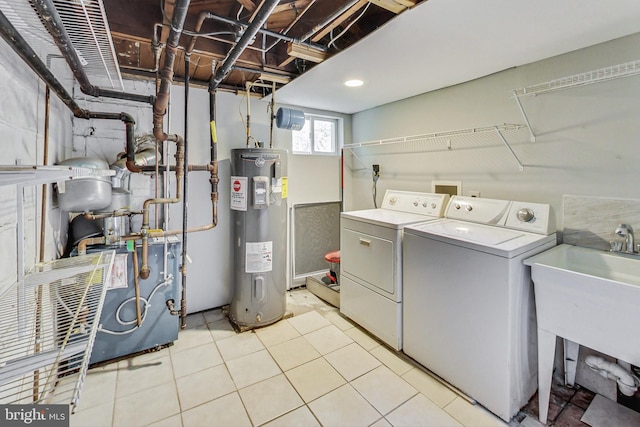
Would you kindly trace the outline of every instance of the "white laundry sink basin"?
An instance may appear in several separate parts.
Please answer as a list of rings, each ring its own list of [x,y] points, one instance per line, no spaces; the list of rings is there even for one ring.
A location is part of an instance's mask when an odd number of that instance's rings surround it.
[[[532,279],[534,283],[538,328],[634,364],[640,364],[640,342],[637,338],[637,330],[640,325],[640,258],[621,254],[563,244],[523,261],[532,268]]]
[[[640,342],[637,338],[637,330],[640,325],[640,258],[626,255],[579,247],[563,244],[523,261],[531,267],[531,276],[534,283],[538,331],[539,420],[544,424],[547,418],[557,336],[564,338],[565,352],[565,374],[569,384],[573,384],[579,345],[583,345],[613,357],[636,365],[640,364]]]

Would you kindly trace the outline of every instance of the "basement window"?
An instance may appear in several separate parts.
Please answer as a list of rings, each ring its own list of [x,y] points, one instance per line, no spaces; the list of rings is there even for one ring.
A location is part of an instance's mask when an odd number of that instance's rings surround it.
[[[340,118],[306,114],[305,124],[301,130],[292,132],[292,150],[293,154],[321,155],[337,155],[339,151],[339,134],[341,130]]]

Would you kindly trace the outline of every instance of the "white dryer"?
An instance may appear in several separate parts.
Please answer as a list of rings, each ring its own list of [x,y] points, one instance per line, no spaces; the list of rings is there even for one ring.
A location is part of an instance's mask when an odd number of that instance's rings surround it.
[[[426,224],[418,224],[405,227],[403,246],[404,253],[403,264],[404,268],[403,343],[405,353],[453,385],[469,395],[498,416],[509,421],[535,392],[537,385],[537,351],[534,300],[529,268],[523,264],[523,259],[554,246],[557,240],[550,219],[549,205],[454,196],[449,203],[444,219]]]
[[[341,248],[340,311],[397,351],[402,347],[402,238],[404,226],[442,218],[449,196],[442,194],[437,194],[387,190],[380,208],[341,213]]]

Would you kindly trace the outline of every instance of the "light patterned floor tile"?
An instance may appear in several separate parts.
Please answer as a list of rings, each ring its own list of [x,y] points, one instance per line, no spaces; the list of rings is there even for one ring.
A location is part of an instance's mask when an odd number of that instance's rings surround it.
[[[183,427],[190,427],[221,426],[228,427],[251,427],[252,425],[241,400],[237,392],[235,392],[191,409],[182,413]]]
[[[243,388],[279,374],[283,373],[266,349],[258,352],[237,358],[227,362],[227,367],[236,386],[239,389]]]
[[[405,402],[418,393],[418,391],[385,366],[381,366],[351,382],[351,385],[373,405],[381,414],[385,415]]]
[[[412,364],[404,360],[399,356],[382,345],[371,350],[370,353],[392,370],[397,374],[402,375],[414,368]]]
[[[180,414],[176,414],[176,415],[164,419],[147,425],[146,427],[181,427],[183,426],[182,422],[182,418]]]
[[[179,413],[180,410],[176,388],[174,382],[169,382],[155,387],[143,390],[134,394],[117,399],[115,403],[114,418],[113,422],[114,426],[126,426],[130,427],[139,426],[144,426],[164,419]]]
[[[196,347],[179,352],[171,356],[175,378],[179,378],[224,363],[214,343],[208,343],[208,344]]]
[[[466,427],[506,427],[509,425],[479,405],[473,405],[461,397],[455,397],[457,398],[443,409]]]
[[[304,405],[304,403],[296,391],[286,378],[285,376],[281,374],[258,383],[239,390],[239,394],[254,425],[259,425],[272,420],[294,409]]]
[[[324,355],[343,347],[353,342],[353,340],[338,328],[332,324],[323,328],[316,330],[305,335],[304,336],[318,352]]]
[[[318,329],[331,325],[331,322],[316,311],[309,311],[309,312],[299,315],[293,317],[287,320],[299,333],[303,335]]]
[[[454,400],[458,395],[427,373],[418,368],[414,368],[403,375],[402,374],[403,379],[413,386],[437,405],[442,408],[443,408]]]
[[[217,346],[222,357],[226,361],[230,360],[265,349],[265,347],[255,334],[251,332],[245,332],[240,334],[216,341]]]
[[[309,342],[304,337],[300,336],[299,337],[271,347],[268,350],[276,361],[282,370],[286,371],[300,365],[320,357],[322,357]]]
[[[334,310],[325,314],[325,318],[329,320],[340,329],[344,331],[348,329],[355,327],[348,319],[341,315],[338,310]]]
[[[208,322],[208,327],[213,338],[216,341],[228,338],[237,335],[233,327],[227,318],[223,318],[223,319],[209,323]]]
[[[351,381],[372,370],[381,365],[380,361],[371,355],[355,342],[326,355],[325,358],[347,381]]]
[[[346,383],[343,377],[323,358],[319,358],[284,373],[298,392],[307,403],[337,388]]]
[[[235,384],[231,378],[225,365],[223,364],[176,379],[176,383],[180,400],[180,404],[183,411],[220,397],[236,390]]]
[[[70,427],[111,427],[112,425],[114,406],[114,402],[106,402],[106,403],[85,407],[86,409],[82,410],[82,407],[78,407],[80,410],[74,414],[70,414]]]
[[[354,327],[344,330],[345,333],[366,350],[370,351],[375,348],[380,346],[381,344],[374,339],[365,332],[361,330],[357,327]]]
[[[381,418],[381,419],[372,424],[370,427],[393,427],[385,418]]]
[[[116,399],[142,391],[167,382],[173,382],[174,378],[173,367],[169,353],[165,352],[161,357],[151,360],[139,358],[127,359],[118,363],[118,373],[116,387]],[[143,360],[148,360],[145,362],[140,362]]]
[[[439,407],[422,394],[418,394],[385,417],[394,427],[431,427],[435,426],[442,427],[462,427],[462,425],[441,408]]]
[[[78,403],[78,410],[81,410],[106,403],[115,401],[118,370],[118,363],[111,363],[111,364],[100,367],[90,369],[87,373],[82,389],[81,398]]]
[[[317,420],[307,406],[303,406],[282,416],[266,424],[261,427],[321,427]]]
[[[280,321],[272,325],[262,328],[256,329],[255,332],[258,337],[263,343],[265,347],[269,347],[280,344],[300,336],[300,334],[288,321]]]
[[[325,395],[314,401],[309,403],[309,407],[323,426],[348,426],[352,427],[363,426],[368,426],[380,419],[381,415],[349,384],[345,385]]]
[[[213,338],[207,325],[199,325],[192,328],[181,330],[179,331],[178,338],[170,348],[172,354],[192,348],[213,342]]]

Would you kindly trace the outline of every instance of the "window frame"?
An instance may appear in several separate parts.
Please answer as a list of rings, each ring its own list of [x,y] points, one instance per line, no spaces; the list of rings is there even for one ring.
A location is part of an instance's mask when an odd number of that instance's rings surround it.
[[[310,135],[310,152],[302,151],[296,151],[294,147],[294,142],[295,132],[300,132],[303,130],[296,131],[292,131],[291,149],[292,155],[321,156],[339,156],[343,145],[344,135],[344,130],[343,119],[335,116],[315,114],[305,113],[305,126],[308,120],[311,127],[309,131]],[[333,141],[334,149],[333,151],[317,151],[314,149],[315,143],[315,132],[314,124],[316,120],[334,123]]]

